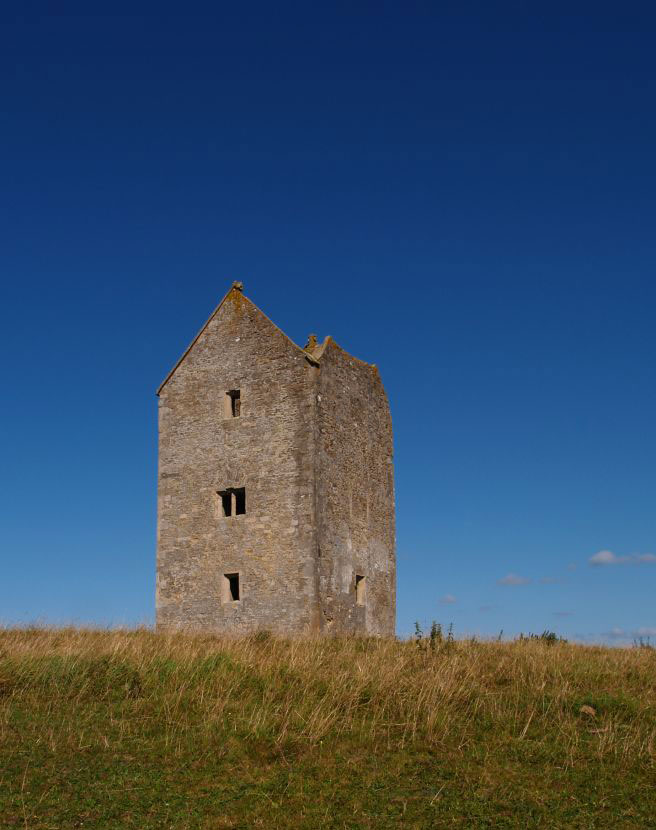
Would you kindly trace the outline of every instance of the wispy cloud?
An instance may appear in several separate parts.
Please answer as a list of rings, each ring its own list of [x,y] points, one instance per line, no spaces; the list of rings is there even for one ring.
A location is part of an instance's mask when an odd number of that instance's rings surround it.
[[[541,577],[540,579],[540,583],[543,584],[556,584],[560,582],[561,580],[555,577]]]
[[[590,556],[588,560],[590,564],[595,566],[617,564],[622,561],[622,557],[619,557],[609,550],[602,550],[591,556]]]
[[[633,639],[649,637],[656,637],[656,627],[644,626],[633,630],[626,630],[620,627],[613,627],[608,631],[603,633],[608,639],[629,641]]]
[[[504,577],[498,580],[497,581],[499,585],[516,586],[528,584],[531,580],[529,578],[523,577],[514,573],[509,573]]]
[[[590,565],[597,566],[603,566],[625,564],[633,564],[656,563],[656,555],[650,553],[625,555],[619,556],[609,550],[602,550],[589,557],[588,561]]]
[[[457,602],[457,600],[455,596],[451,594],[446,594],[440,598],[440,603],[445,604],[453,604]]]
[[[552,613],[554,616],[562,618],[567,617],[573,616],[574,612],[570,611],[556,611]]]

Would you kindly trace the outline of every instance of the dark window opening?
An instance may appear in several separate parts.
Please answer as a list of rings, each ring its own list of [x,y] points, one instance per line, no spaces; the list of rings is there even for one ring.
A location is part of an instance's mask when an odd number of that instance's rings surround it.
[[[240,417],[241,407],[241,403],[240,390],[230,390],[226,393],[227,413],[229,417]]]
[[[233,490],[235,498],[235,515],[242,515],[246,513],[246,501],[245,488],[237,488]]]
[[[365,577],[362,575],[355,574],[355,583],[356,603],[359,605],[365,605],[365,588],[366,584]]]
[[[232,514],[232,490],[225,490],[223,491],[218,491],[217,495],[219,496],[222,515],[229,518]]]
[[[246,501],[245,488],[228,488],[222,491],[216,491],[220,501],[219,510],[219,515],[226,517],[230,517],[236,515],[244,515],[246,512]]]
[[[224,575],[225,597],[226,601],[240,601],[240,586],[239,573],[228,573]]]

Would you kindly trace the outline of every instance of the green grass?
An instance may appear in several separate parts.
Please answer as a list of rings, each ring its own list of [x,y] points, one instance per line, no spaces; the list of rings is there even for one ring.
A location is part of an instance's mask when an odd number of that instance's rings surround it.
[[[366,639],[286,640],[260,635],[241,639],[155,634],[149,631],[0,630],[0,828],[297,828],[656,828],[656,651],[647,648],[611,649],[527,640],[511,643],[381,641]]]

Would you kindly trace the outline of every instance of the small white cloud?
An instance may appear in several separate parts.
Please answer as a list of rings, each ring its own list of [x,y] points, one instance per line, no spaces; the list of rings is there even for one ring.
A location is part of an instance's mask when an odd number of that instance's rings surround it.
[[[619,556],[608,550],[602,550],[588,558],[588,563],[594,566],[600,566],[624,564],[656,563],[656,555],[650,553]]]
[[[498,584],[503,585],[513,586],[524,585],[530,583],[530,579],[521,576],[513,573],[509,573],[504,577],[498,580]]]
[[[635,636],[640,637],[656,637],[656,627],[642,627],[637,629],[634,633]]]
[[[440,603],[445,604],[453,604],[457,602],[457,600],[455,596],[451,594],[446,594],[440,598]]]
[[[588,561],[592,565],[607,565],[618,564],[621,558],[616,556],[614,553],[608,550],[602,550],[591,556]]]
[[[610,631],[606,632],[606,636],[613,639],[621,638],[625,638],[627,636],[627,632],[623,629],[618,627],[613,627]]]

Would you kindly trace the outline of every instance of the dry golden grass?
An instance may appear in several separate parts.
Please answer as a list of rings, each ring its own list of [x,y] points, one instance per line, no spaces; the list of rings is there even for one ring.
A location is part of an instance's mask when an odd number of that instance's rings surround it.
[[[507,643],[400,641],[365,639],[282,639],[263,634],[243,638],[71,629],[1,630],[0,636],[0,825],[30,827],[389,827],[522,827],[646,827],[656,811],[656,651],[647,648],[617,649],[527,641]]]

